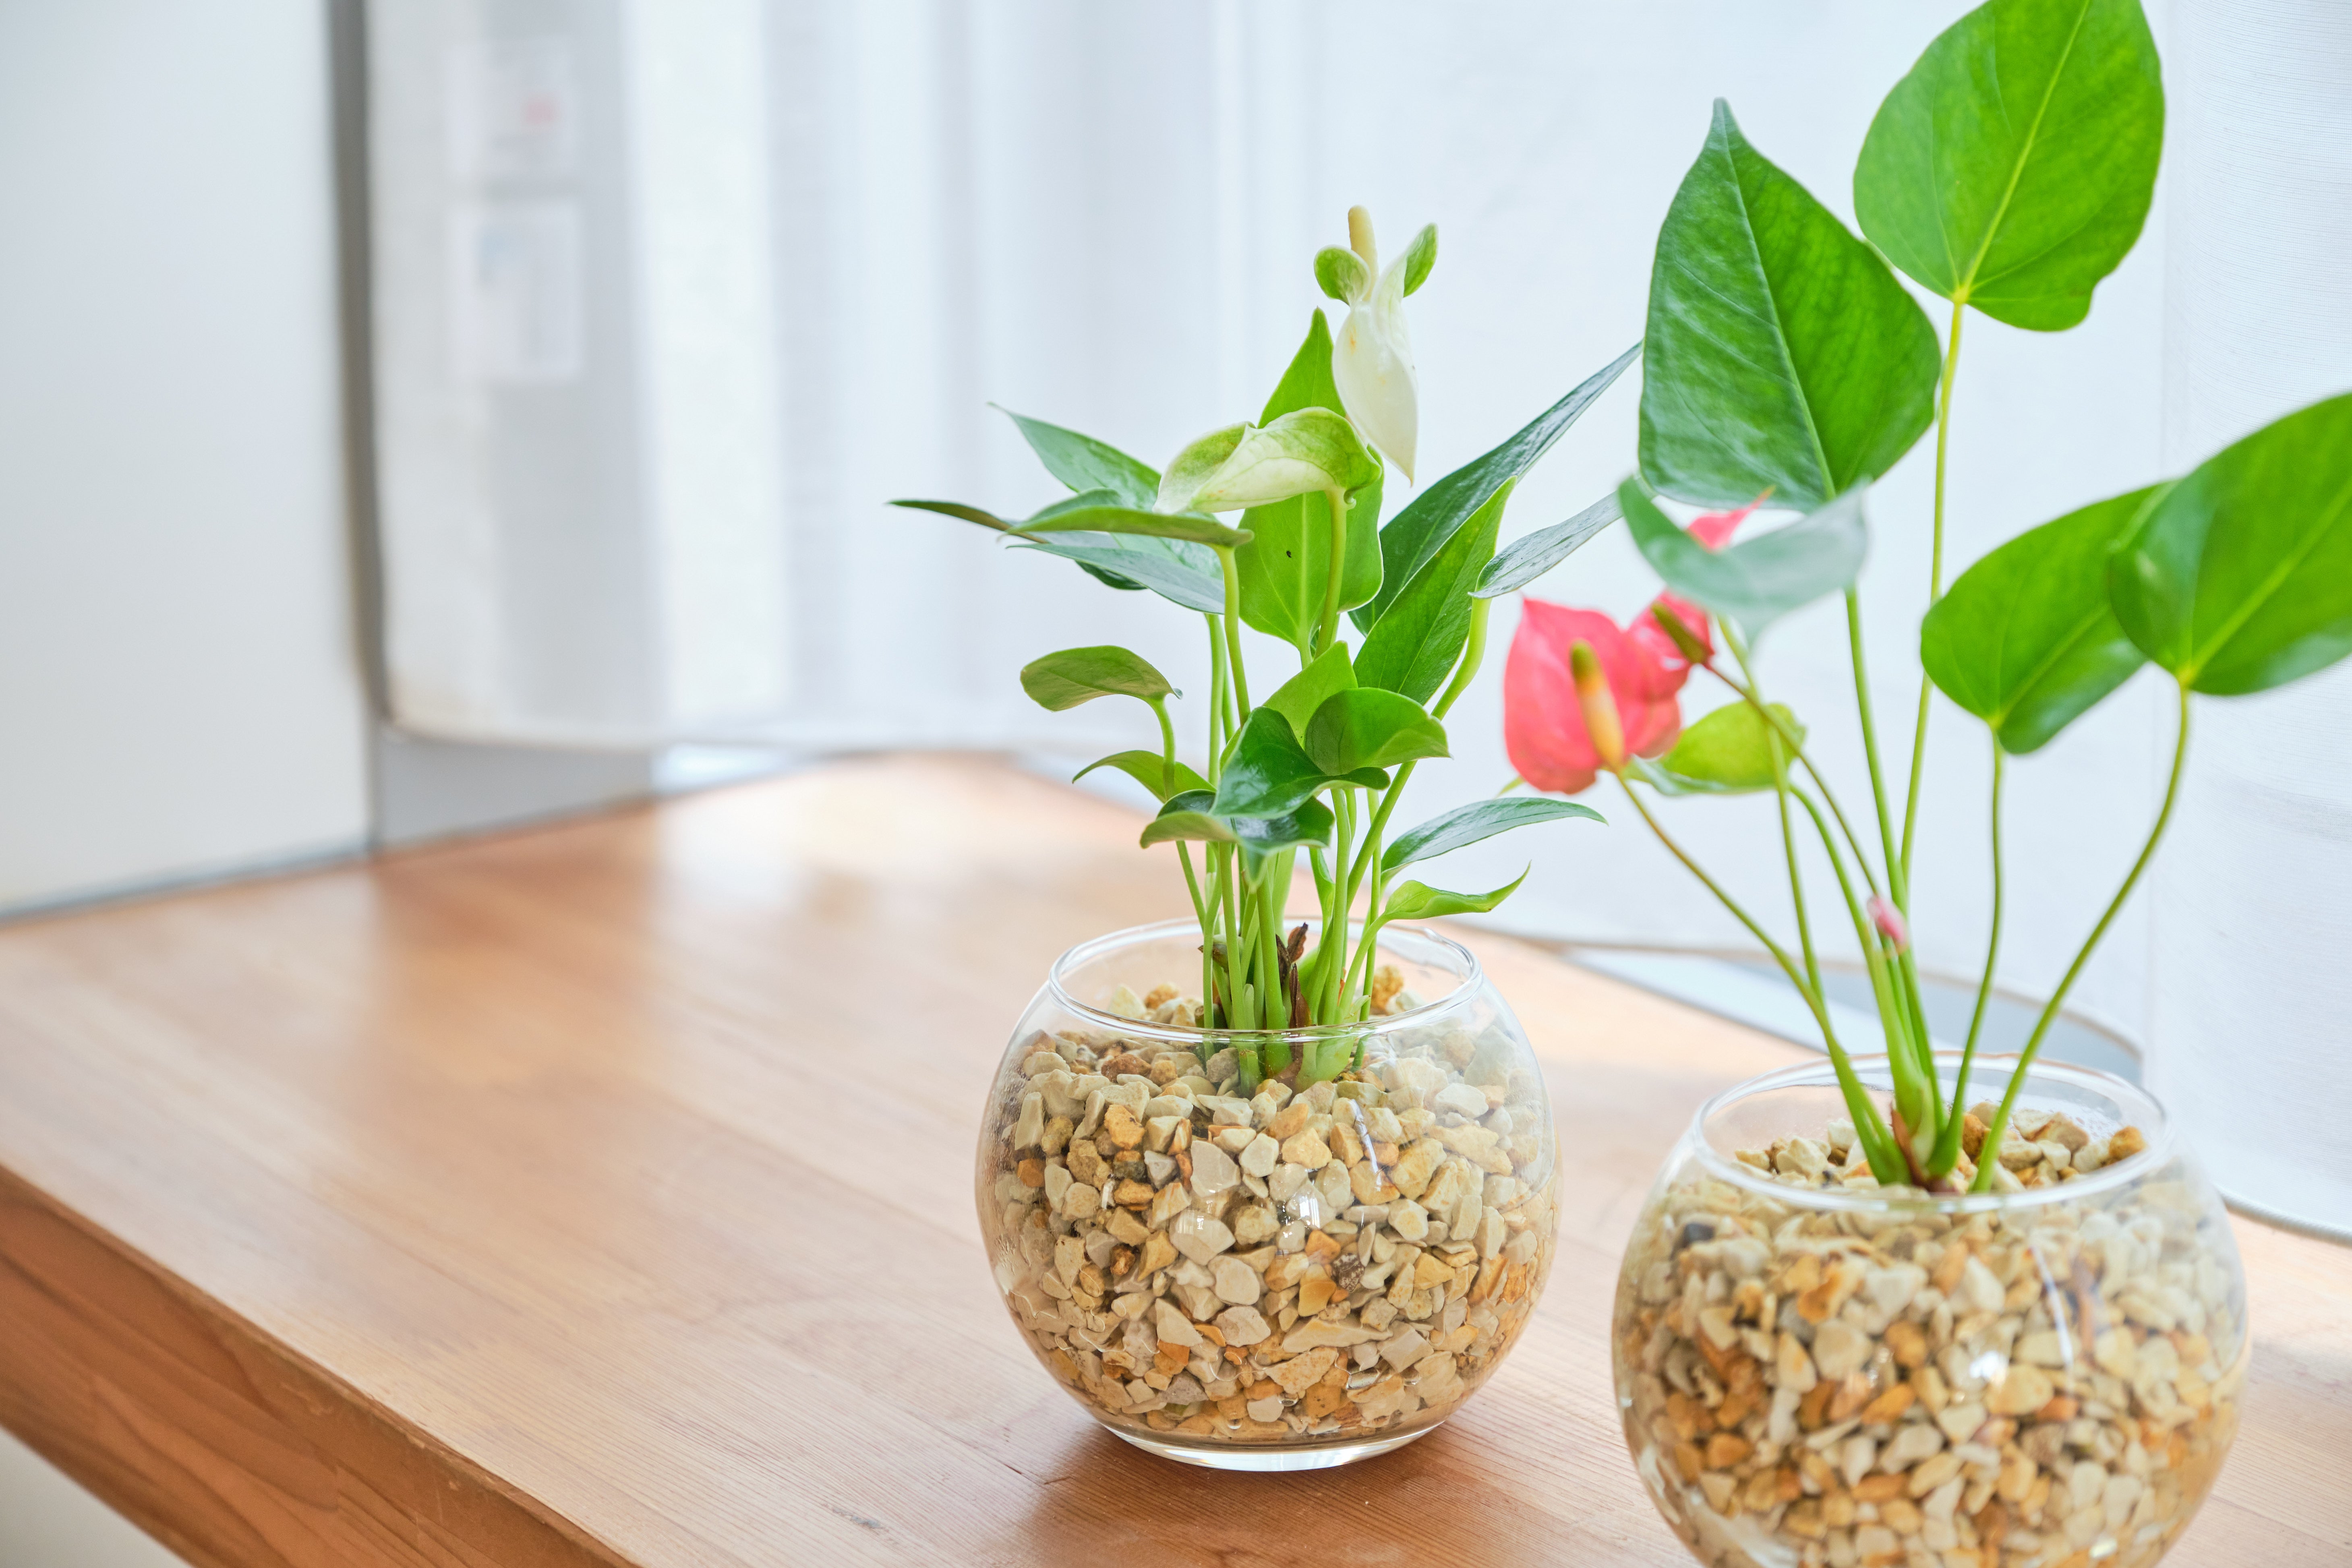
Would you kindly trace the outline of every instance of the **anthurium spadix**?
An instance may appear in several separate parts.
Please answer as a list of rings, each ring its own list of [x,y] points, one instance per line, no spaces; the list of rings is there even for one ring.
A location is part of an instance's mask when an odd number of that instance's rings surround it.
[[[1350,308],[1333,346],[1333,375],[1348,413],[1366,438],[1412,479],[1413,476],[1417,434],[1417,382],[1402,301],[1424,281],[1436,257],[1436,231],[1425,225],[1385,272],[1381,270],[1369,212],[1360,205],[1349,211],[1350,248],[1328,247],[1316,257],[1316,277],[1326,294]]]
[[[1379,465],[1347,418],[1324,408],[1307,408],[1281,416],[1261,428],[1244,423],[1212,432],[1191,444],[1171,461],[1161,478],[1155,507],[1160,512],[1222,513],[1267,505],[1312,493],[1336,491],[1345,496],[1379,477]]]

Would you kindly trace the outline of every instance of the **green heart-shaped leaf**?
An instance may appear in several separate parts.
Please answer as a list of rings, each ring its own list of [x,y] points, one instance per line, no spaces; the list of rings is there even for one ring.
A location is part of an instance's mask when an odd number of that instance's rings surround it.
[[[1152,507],[1160,477],[1149,465],[1091,437],[999,407],[1013,421],[1047,471],[1075,492],[1108,490],[1118,504],[1141,510]]]
[[[1101,768],[1110,767],[1129,776],[1151,792],[1163,803],[1179,794],[1207,790],[1209,787],[1200,775],[1180,760],[1170,766],[1160,753],[1138,749],[1120,752],[1097,759],[1073,776],[1073,783]]]
[[[1112,644],[1063,650],[1045,655],[1024,667],[1020,678],[1024,692],[1048,711],[1063,711],[1105,695],[1126,695],[1150,702],[1175,693],[1163,675],[1138,654]]]
[[[2292,413],[2221,451],[2163,493],[2110,564],[2109,591],[2118,619],[2130,638],[2153,661],[2198,692],[2227,695],[2265,691],[2315,672],[2352,653],[2352,394],[2343,394]]]
[[[1360,687],[1336,692],[1318,707],[1304,734],[1304,749],[1318,768],[1329,777],[1352,777],[1418,758],[1448,756],[1447,740],[1443,726],[1415,703],[1391,691]]]
[[[1288,812],[1329,781],[1299,744],[1286,718],[1268,707],[1254,709],[1230,746],[1221,768],[1213,811],[1220,817],[1264,817]]]
[[[1727,104],[1718,99],[1706,145],[1677,191],[1659,235],[1649,298],[1639,454],[1643,472],[1661,491],[1689,502],[1740,506],[1769,488],[1780,505],[1809,510],[1889,470],[1928,426],[1942,355],[1925,313],[1874,251],[1742,137]]]
[[[1685,730],[1677,743],[1658,764],[1664,772],[1686,785],[1696,785],[1716,793],[1747,792],[1775,788],[1771,740],[1772,729],[1750,704],[1741,701],[1711,711]],[[1806,733],[1787,706],[1772,703],[1769,709],[1800,745]],[[1794,760],[1784,739],[1782,759],[1784,768]]]
[[[2049,331],[2073,327],[2087,315],[2095,286],[2120,263],[2138,238],[2154,193],[2166,114],[2158,57],[2138,0],[1996,0],[1969,13],[1936,39],[1881,105],[1865,139],[1853,180],[1854,212],[1864,233],[1894,264],[1932,291],[2015,326]]]
[[[1346,643],[1339,641],[1292,677],[1260,706],[1280,714],[1289,724],[1294,734],[1304,735],[1318,708],[1334,694],[1358,687]]]
[[[1417,861],[1431,859],[1521,826],[1568,818],[1580,818],[1606,822],[1600,812],[1581,803],[1538,797],[1486,799],[1448,810],[1406,831],[1389,845],[1381,861],[1389,873]]]
[[[1433,483],[1380,531],[1383,570],[1379,591],[1370,604],[1352,612],[1360,630],[1369,631],[1470,519],[1486,508],[1500,489],[1524,476],[1643,351],[1638,342],[1499,445]]]
[[[1319,490],[1247,509],[1241,522],[1252,539],[1237,552],[1242,618],[1250,626],[1304,649],[1319,626],[1329,581],[1331,528],[1328,499]],[[1323,312],[1317,310],[1302,345],[1260,416],[1262,425],[1270,426],[1287,414],[1311,408],[1343,413],[1332,372],[1332,342]],[[1381,570],[1378,529],[1382,484],[1377,455],[1373,456],[1374,476],[1349,497],[1347,507],[1339,606],[1344,611],[1367,601],[1379,590]]]
[[[1517,479],[1510,479],[1493,492],[1484,505],[1417,573],[1406,591],[1391,602],[1367,635],[1355,666],[1358,684],[1399,693],[1417,703],[1426,703],[1444,684],[1468,639],[1474,608],[1472,591],[1494,556],[1501,518]]]
[[[1499,552],[1485,569],[1472,596],[1489,599],[1515,591],[1537,580],[1622,516],[1622,507],[1613,491],[1565,521],[1531,533]]]
[[[1854,581],[1867,554],[1867,531],[1863,509],[1867,489],[1853,489],[1793,524],[1712,552],[1665,517],[1632,478],[1621,485],[1618,498],[1637,547],[1671,591],[1736,623],[1752,643],[1775,619]]]
[[[2041,747],[2127,679],[2146,660],[2116,617],[2108,591],[2108,562],[2117,544],[2128,538],[2161,486],[2152,486],[2094,504],[2029,531],[1996,549],[1964,572],[1921,621],[1921,659],[1928,676],[1956,705],[1985,720],[2006,752],[2021,756]]]
[[[1528,870],[1510,883],[1485,894],[1468,894],[1432,888],[1415,880],[1403,883],[1390,891],[1379,919],[1381,925],[1401,919],[1427,919],[1464,914],[1490,912],[1507,899],[1526,879]]]

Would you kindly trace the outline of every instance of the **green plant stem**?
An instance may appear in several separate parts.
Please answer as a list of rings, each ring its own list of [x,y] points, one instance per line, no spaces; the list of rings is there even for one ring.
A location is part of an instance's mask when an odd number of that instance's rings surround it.
[[[2000,938],[2004,895],[2001,843],[2001,811],[2005,754],[1996,735],[1992,737],[1992,773],[1990,800],[1991,919],[1986,956],[1948,1118],[1928,1168],[1932,1176],[1944,1176],[1956,1166],[1961,1145],[1967,1093],[1972,1064],[1992,988]]]
[[[1203,613],[1208,632],[1212,666],[1212,689],[1210,716],[1210,743],[1206,778],[1213,789],[1218,781],[1228,732],[1225,726],[1226,689],[1226,663],[1219,620],[1215,615]]]
[[[2189,732],[2189,688],[2185,683],[2180,685],[2178,738],[2166,793],[2148,838],[2123,883],[2082,946],[2038,1018],[1986,1136],[1971,1190],[1989,1191],[1993,1167],[2017,1097],[2045,1036],[2076,978],[2152,860],[2176,803],[2187,753]]]
[[[1886,871],[1889,894],[1895,905],[1907,914],[1907,892],[1902,877],[1897,843],[1892,827],[1875,734],[1864,647],[1858,591],[1850,585],[1844,592],[1857,708],[1881,836],[1883,862]]]
[[[1940,598],[1948,447],[1952,396],[1959,354],[1965,308],[1961,301],[1954,300],[1948,345],[1938,392],[1929,608]],[[1922,671],[1899,858],[1905,885],[1907,890],[1917,809],[1923,777],[1925,746],[1929,720],[1932,684]]]
[[[1757,697],[1754,693],[1709,662],[1699,666],[1726,685],[1761,716],[1814,782],[1854,855],[1865,884],[1872,894],[1879,893],[1878,882],[1871,871],[1868,857],[1832,789],[1785,721]]]
[[[1334,486],[1325,490],[1330,516],[1329,558],[1326,593],[1313,652],[1318,654],[1331,648],[1336,635],[1345,558],[1348,502],[1343,492]]]
[[[1812,1011],[1858,1135],[1863,1142],[1873,1170],[1882,1185],[1901,1185],[1907,1177],[1907,1167],[1884,1128],[1880,1127],[1867,1093],[1854,1073],[1850,1058],[1837,1039],[1820,995],[1805,980],[1780,946],[1669,836],[1621,773],[1620,786],[1663,845],[1764,946]]]
[[[1225,607],[1223,617],[1231,688],[1235,701],[1235,732],[1250,712],[1244,664],[1240,643],[1239,575],[1234,549],[1228,546],[1215,547],[1222,565]]]

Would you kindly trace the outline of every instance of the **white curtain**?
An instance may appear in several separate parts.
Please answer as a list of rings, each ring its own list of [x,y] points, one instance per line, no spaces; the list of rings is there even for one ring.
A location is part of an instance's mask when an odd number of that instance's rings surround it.
[[[1097,434],[1156,463],[1199,431],[1255,413],[1319,303],[1307,259],[1365,202],[1391,246],[1433,220],[1442,258],[1410,308],[1422,378],[1424,479],[1485,451],[1640,336],[1655,227],[1722,93],[1756,144],[1849,218],[1852,162],[1879,98],[1963,5],[1591,4],[1138,5],[940,0],[573,0],[525,13],[485,0],[375,7],[378,346],[391,658],[399,720],[426,733],[617,744],[733,737],[804,745],[954,744],[1093,753],[1152,739],[1150,716],[1106,704],[1046,716],[1020,696],[1013,672],[1050,648],[1118,640],[1205,689],[1200,620],[952,521],[885,507],[891,496],[949,497],[1021,515],[1055,493],[992,402]],[[2077,330],[2048,336],[1970,321],[1952,436],[1947,576],[2024,528],[2180,468],[2284,404],[2271,394],[2167,424],[2168,343],[2209,281],[2169,268],[2167,199]],[[2006,987],[2046,993],[2135,854],[2160,791],[2167,705],[2145,675],[2011,775]],[[1501,923],[1588,940],[1740,948],[1742,934],[1604,792],[1609,830],[1566,825],[1488,843],[1434,868],[1451,886],[1486,886],[1537,865]],[[1986,743],[1971,720],[1940,705],[1930,743],[1914,925],[1930,967],[1969,972],[1983,956]],[[1927,577],[1932,454],[1927,442],[1876,491],[1866,640],[1881,745],[1897,811],[1918,681],[1915,632]],[[1806,718],[1853,813],[1870,812],[1841,611],[1832,602],[1775,629],[1765,677]],[[533,68],[557,80],[571,172],[483,177],[441,123],[467,93],[495,108]],[[1631,374],[1519,487],[1506,538],[1566,517],[1631,468],[1638,382]],[[451,296],[473,291],[510,314],[570,308],[570,371],[500,380],[452,357]],[[1455,762],[1421,771],[1410,819],[1489,793],[1505,780],[1498,680],[1517,608],[1498,611],[1489,674],[1453,714]],[[1777,919],[1785,908],[1769,802],[1692,802],[1670,814],[1693,850]],[[2145,1039],[2183,964],[2154,976],[2145,899],[2116,929],[2074,1000],[2128,1038]],[[488,209],[529,235],[572,203],[579,255],[500,294],[446,235]],[[1655,584],[1621,534],[1580,553],[1535,591],[1631,616]],[[2169,48],[2175,189],[2210,83]],[[2315,93],[2347,96],[2341,62],[2309,67]],[[1267,643],[1255,663],[1270,684],[1290,655]],[[2181,0],[2187,13],[2259,11],[2227,0]],[[2214,352],[2234,352],[2236,324],[2213,319]],[[2263,105],[2282,129],[2310,109]],[[2192,204],[2198,235],[2228,214]]]

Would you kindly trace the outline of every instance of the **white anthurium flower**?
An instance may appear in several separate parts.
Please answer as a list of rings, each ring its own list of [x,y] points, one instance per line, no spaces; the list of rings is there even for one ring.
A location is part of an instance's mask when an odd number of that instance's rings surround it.
[[[1351,492],[1375,478],[1377,466],[1349,420],[1323,408],[1307,408],[1281,416],[1261,429],[1244,424],[1215,431],[1192,443],[1168,465],[1155,506],[1158,510],[1215,513],[1247,509],[1319,491]]]
[[[1350,307],[1334,344],[1332,373],[1345,408],[1361,434],[1412,479],[1417,435],[1417,385],[1402,300],[1424,281],[1436,257],[1436,234],[1433,225],[1424,226],[1400,257],[1381,273],[1369,212],[1360,206],[1349,210],[1350,249],[1329,247],[1317,256],[1317,278],[1327,294]]]

